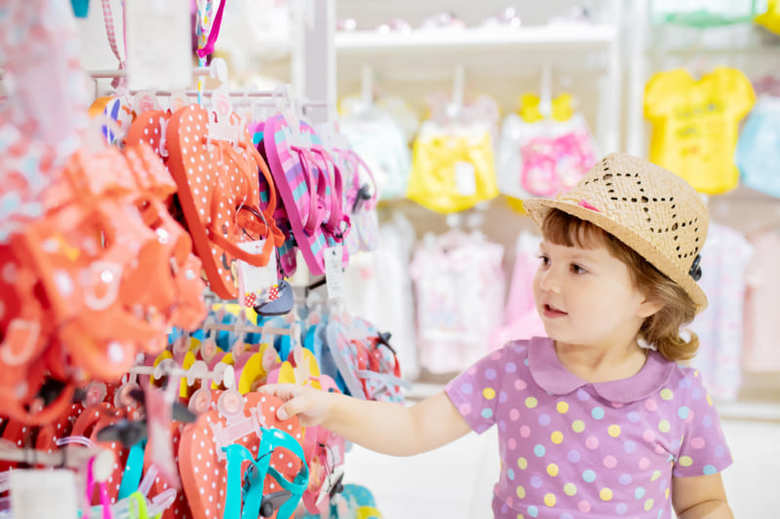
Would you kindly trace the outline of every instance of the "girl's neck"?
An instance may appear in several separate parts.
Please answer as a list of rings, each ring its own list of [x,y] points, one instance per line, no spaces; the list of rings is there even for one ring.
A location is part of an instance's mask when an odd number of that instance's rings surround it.
[[[618,345],[583,345],[566,343],[554,341],[557,358],[567,370],[588,382],[595,383],[617,380],[628,378],[638,373],[643,367],[647,357],[647,351],[639,347],[635,339]]]

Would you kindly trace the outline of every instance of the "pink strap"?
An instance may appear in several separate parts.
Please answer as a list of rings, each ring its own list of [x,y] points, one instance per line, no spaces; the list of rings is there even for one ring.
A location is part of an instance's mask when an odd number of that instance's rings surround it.
[[[107,37],[111,49],[119,63],[119,69],[124,70],[126,65],[119,52],[116,40],[115,27],[111,5],[111,0],[101,0]],[[126,51],[126,11],[125,0],[121,1],[123,22],[122,24],[123,30],[123,41]],[[111,85],[115,88],[121,83],[123,78],[114,78]]]
[[[226,0],[221,0],[217,12],[213,21],[211,30],[207,41],[204,47],[197,50],[197,54],[200,58],[204,58],[208,56],[213,52],[215,43],[218,37],[225,3]]]
[[[343,202],[343,180],[340,168],[330,154],[322,146],[315,146],[312,151],[320,155],[327,166],[332,165],[334,173],[334,184],[332,187],[331,197],[332,203],[330,217],[328,223],[329,231],[333,234],[338,236],[346,232],[350,225],[349,217],[344,213]],[[341,228],[342,222],[346,222],[346,229]]]
[[[301,165],[303,175],[307,185],[310,200],[308,217],[306,221],[302,223],[304,230],[308,235],[312,235],[318,225],[319,215],[319,208],[317,202],[317,187],[314,183],[314,178],[312,177],[306,154],[306,150],[296,146],[290,148],[298,154]]]
[[[93,457],[88,461],[87,468],[86,491],[86,495],[87,511],[91,506],[91,497],[95,485],[98,484],[102,509],[102,519],[113,519],[107,485],[105,482],[97,483],[94,478],[94,468],[95,458]]]

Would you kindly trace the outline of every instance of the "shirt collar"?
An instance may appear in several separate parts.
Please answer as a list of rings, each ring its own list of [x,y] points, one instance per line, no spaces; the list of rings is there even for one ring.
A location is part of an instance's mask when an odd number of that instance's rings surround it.
[[[600,397],[611,403],[626,404],[645,399],[657,391],[666,383],[676,364],[665,359],[657,352],[649,350],[647,359],[640,371],[631,377],[607,382],[589,383],[566,369],[559,360],[552,340],[545,337],[535,337],[530,341],[528,356],[530,373],[535,382],[548,393],[555,395],[565,395],[585,386],[591,386]]]

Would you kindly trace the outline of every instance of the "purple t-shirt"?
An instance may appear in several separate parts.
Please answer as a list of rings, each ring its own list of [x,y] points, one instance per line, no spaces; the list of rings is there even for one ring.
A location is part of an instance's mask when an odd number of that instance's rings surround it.
[[[671,485],[672,477],[700,476],[721,471],[732,463],[712,400],[703,388],[699,372],[665,360],[659,353],[651,352],[641,370],[631,378],[601,383],[588,383],[567,370],[558,360],[552,339],[536,338],[529,341],[512,342],[481,360],[447,385],[446,393],[473,430],[480,433],[498,423],[501,475],[494,489],[493,509],[496,519],[538,518],[543,519],[605,518],[672,518]]]

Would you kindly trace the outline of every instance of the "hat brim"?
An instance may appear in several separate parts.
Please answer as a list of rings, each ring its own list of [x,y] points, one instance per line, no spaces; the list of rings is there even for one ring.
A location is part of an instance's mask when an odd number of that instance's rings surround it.
[[[523,204],[530,217],[541,227],[544,219],[550,210],[557,209],[593,224],[614,236],[626,245],[637,252],[645,259],[659,270],[681,286],[691,298],[696,306],[696,313],[702,312],[708,305],[708,301],[704,292],[689,274],[680,275],[678,267],[666,258],[649,242],[633,231],[596,210],[586,208],[576,203],[562,200],[538,199],[525,199]]]

